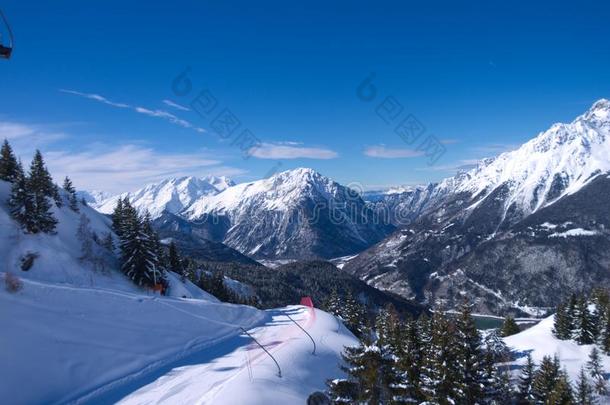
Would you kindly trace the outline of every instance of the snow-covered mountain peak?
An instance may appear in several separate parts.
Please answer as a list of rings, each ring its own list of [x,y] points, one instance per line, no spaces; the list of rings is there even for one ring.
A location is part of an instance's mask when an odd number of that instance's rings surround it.
[[[111,213],[115,206],[118,199],[127,197],[137,209],[142,211],[148,210],[153,218],[160,216],[165,210],[176,214],[184,210],[200,197],[204,196],[215,195],[234,185],[233,181],[225,177],[208,176],[201,178],[194,176],[185,176],[183,177],[166,179],[158,183],[150,184],[137,191],[126,193],[107,199],[96,206],[99,211],[105,213]]]
[[[327,196],[334,195],[339,185],[330,179],[309,168],[299,168],[278,173],[266,179],[240,184],[228,188],[219,194],[200,197],[184,214],[190,218],[197,218],[209,212],[226,213],[255,202],[259,206],[271,210],[286,210],[315,193]]]
[[[579,189],[596,174],[610,172],[610,101],[603,99],[598,101],[584,114],[567,124],[555,124],[514,151],[504,153],[493,159],[482,160],[476,168],[443,181],[439,184],[439,190],[454,192],[468,192],[473,195],[488,196],[501,187],[507,196],[505,200],[505,211],[516,209],[524,214],[530,213],[557,200],[564,195],[572,193]]]

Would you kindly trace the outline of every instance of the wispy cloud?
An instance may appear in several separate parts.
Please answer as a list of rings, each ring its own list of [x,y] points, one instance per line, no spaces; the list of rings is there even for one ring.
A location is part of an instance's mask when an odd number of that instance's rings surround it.
[[[6,121],[0,121],[0,141],[7,138],[15,148],[21,150],[25,150],[29,153],[36,148],[39,148],[67,137],[65,133],[54,130],[42,125],[28,124]]]
[[[384,145],[378,145],[365,148],[363,154],[370,157],[379,158],[390,159],[405,158],[409,158],[423,156],[425,152],[412,149],[398,148],[388,148]]]
[[[485,144],[474,147],[472,149],[474,152],[488,156],[494,156],[500,154],[504,152],[512,151],[518,148],[521,145],[515,144],[491,143],[489,144]]]
[[[177,109],[181,111],[191,111],[191,109],[189,108],[174,102],[173,101],[168,99],[165,99],[161,101],[168,106]]]
[[[453,174],[459,171],[466,171],[475,168],[482,161],[479,159],[463,159],[450,164],[442,165],[435,165],[427,167],[417,168],[414,170],[420,171],[424,171],[445,172]]]
[[[65,133],[55,131],[56,125],[43,125],[6,121],[0,121],[0,142],[5,138],[9,140],[16,154],[27,168],[36,148],[41,149],[47,164],[55,181],[59,182],[66,175],[73,179],[76,186],[81,189],[97,189],[115,193],[137,189],[148,183],[158,181],[167,177],[190,175],[224,175],[232,177],[246,174],[245,170],[225,165],[221,160],[220,155],[207,150],[185,153],[165,153],[139,144],[135,141],[119,146],[96,143],[82,146],[77,150],[64,148],[57,141],[76,138]]]
[[[53,151],[45,153],[45,159],[53,176],[57,179],[67,175],[74,179],[76,187],[88,189],[99,189],[111,192],[120,192],[137,189],[148,183],[154,182],[169,177],[189,175],[205,175],[209,174],[233,176],[244,174],[243,170],[222,165],[222,162],[211,157],[204,151],[197,153],[178,153],[164,154],[152,149],[132,144],[128,144],[113,148],[102,145],[91,146],[85,150],[77,153],[65,151]]]
[[[128,109],[147,116],[163,119],[173,124],[186,128],[194,130],[200,133],[207,132],[202,128],[194,125],[189,121],[182,119],[167,111],[156,109],[151,109],[139,106],[134,106],[129,104],[113,101],[101,95],[93,93],[85,93],[73,90],[65,89],[58,90],[63,93],[74,95],[99,102],[116,108]],[[172,106],[172,107],[176,108],[177,104]],[[163,101],[167,103],[168,99]],[[186,108],[186,107],[179,106],[179,107]]]
[[[84,93],[77,91],[66,89],[61,89],[58,91],[68,94],[76,95],[82,97],[92,100],[100,102],[107,105],[119,108],[131,108],[131,106],[127,104],[115,102],[109,100],[103,96],[98,94],[90,93]]]
[[[283,142],[281,143],[263,143],[260,145],[251,149],[250,154],[255,157],[261,159],[296,159],[300,158],[315,159],[333,159],[338,157],[338,153],[332,150],[326,148],[306,147],[294,142]]]

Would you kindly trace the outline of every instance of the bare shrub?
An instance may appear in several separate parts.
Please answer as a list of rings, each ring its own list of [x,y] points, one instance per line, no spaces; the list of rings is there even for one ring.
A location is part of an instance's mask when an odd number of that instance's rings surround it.
[[[9,272],[5,273],[5,286],[6,290],[10,293],[15,293],[19,291],[23,288],[23,283],[18,277],[13,274]]]

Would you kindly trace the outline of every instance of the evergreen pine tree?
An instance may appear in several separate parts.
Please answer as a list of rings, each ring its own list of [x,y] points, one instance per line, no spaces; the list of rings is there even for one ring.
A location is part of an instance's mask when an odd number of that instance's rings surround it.
[[[482,389],[484,376],[483,355],[481,344],[481,337],[472,318],[472,309],[471,305],[467,303],[463,303],[460,308],[460,311],[455,322],[456,325],[455,348],[457,356],[457,367],[456,374],[459,394],[457,396],[459,402],[474,404],[481,401],[483,397]]]
[[[70,179],[66,176],[64,180],[63,187],[64,191],[66,191],[68,195],[69,206],[73,211],[78,212],[79,210],[78,204],[78,200],[76,194],[76,192]]]
[[[342,319],[341,313],[342,303],[336,288],[333,288],[327,300],[324,305],[325,310],[329,313]]]
[[[19,171],[19,165],[11,147],[7,140],[5,139],[1,148],[0,149],[0,180],[9,182],[13,182],[18,179]]]
[[[610,355],[610,303],[606,307],[605,313],[600,328],[600,336],[599,340],[601,349],[606,355]]]
[[[153,287],[157,284],[164,282],[163,274],[158,266],[158,258],[154,249],[154,242],[151,238],[150,224],[140,218],[135,208],[130,205],[123,207],[123,218],[121,228],[121,237],[120,241],[122,264],[122,271],[139,286]]]
[[[608,389],[605,381],[604,372],[600,355],[599,350],[594,346],[591,351],[586,366],[589,372],[595,392],[599,395],[608,395]]]
[[[532,384],[532,391],[536,400],[541,403],[546,403],[550,394],[558,380],[561,372],[558,357],[551,358],[550,356],[544,356],[537,371],[536,372]]]
[[[535,366],[530,353],[528,352],[526,362],[522,369],[519,377],[518,386],[518,394],[517,396],[519,404],[535,404],[535,396],[533,390],[533,383],[535,372]]]
[[[51,211],[51,204],[49,200],[55,198],[57,193],[56,187],[44,163],[41,152],[37,150],[31,164],[26,190],[32,195],[33,205],[33,221],[36,229],[34,232],[42,232],[49,233],[53,232],[56,226],[57,222]]]
[[[12,218],[16,220],[27,233],[36,233],[38,230],[34,215],[34,203],[33,198],[28,189],[27,179],[26,178],[20,161],[17,166],[11,190],[11,194],[8,203]]]
[[[576,388],[575,399],[577,404],[582,405],[595,405],[597,402],[594,395],[593,388],[590,383],[586,374],[584,367],[580,371],[578,381],[577,379]]]
[[[557,308],[554,318],[554,323],[553,332],[554,336],[561,340],[568,340],[572,338],[572,331],[573,329],[572,320],[568,311],[568,303],[560,303]]]
[[[485,351],[491,354],[494,363],[506,362],[510,360],[510,351],[508,347],[500,336],[496,330],[489,330],[484,339],[484,343]]]
[[[349,403],[359,403],[376,404],[389,403],[392,399],[392,394],[389,388],[390,382],[386,380],[386,375],[385,371],[389,366],[388,361],[382,354],[378,346],[371,342],[369,338],[365,337],[362,345],[358,347],[347,347],[343,355],[343,359],[346,365],[341,368],[347,373],[349,382],[353,382],[356,388],[355,393],[355,397],[351,397]]]
[[[550,391],[548,397],[546,404],[553,405],[574,405],[574,399],[572,390],[566,371],[560,371],[557,378],[556,382]]]
[[[510,336],[520,332],[520,328],[519,327],[512,316],[507,316],[504,321],[501,330],[501,336],[504,337]]]
[[[455,403],[459,395],[459,389],[457,372],[456,367],[458,360],[455,348],[455,328],[441,312],[436,312],[433,316],[430,322],[429,337],[429,341],[426,345],[426,349],[424,361],[422,369],[422,391],[428,401],[442,405]]]
[[[399,326],[396,332],[396,338],[393,344],[397,358],[395,362],[395,366],[400,382],[400,389],[398,389],[395,399],[397,403],[419,403],[426,400],[421,390],[421,372],[424,355],[419,326],[417,321],[410,319],[403,324]]]
[[[594,324],[591,318],[591,315],[589,311],[587,301],[585,297],[579,297],[576,303],[574,317],[575,325],[574,323],[573,337],[579,345],[585,345],[594,343]]]
[[[163,250],[157,233],[153,229],[150,213],[146,210],[142,223],[142,229],[145,236],[144,243],[147,257],[146,258],[148,265],[148,272],[152,273],[153,283],[166,285],[166,281],[163,266]]]
[[[362,304],[361,304],[355,299],[350,291],[348,291],[344,303],[344,307],[342,311],[342,317],[346,323],[347,328],[358,337],[362,337],[364,334],[367,326],[366,317],[366,311]]]
[[[169,270],[183,276],[183,265],[175,243],[172,239],[169,246],[168,259],[168,268]]]
[[[123,228],[126,222],[125,214],[130,208],[129,200],[126,197],[124,201],[122,198],[118,198],[116,205],[111,215],[112,223],[112,228],[115,234],[121,239]],[[124,202],[126,202],[129,207],[125,206]]]

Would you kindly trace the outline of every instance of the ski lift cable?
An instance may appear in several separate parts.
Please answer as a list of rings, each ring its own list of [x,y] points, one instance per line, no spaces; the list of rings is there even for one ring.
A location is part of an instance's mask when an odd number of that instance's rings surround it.
[[[0,8],[0,18],[6,27],[7,28],[8,36],[8,47],[10,53],[14,48],[14,38],[12,30],[10,25],[4,14]],[[7,57],[11,55],[9,53]]]

